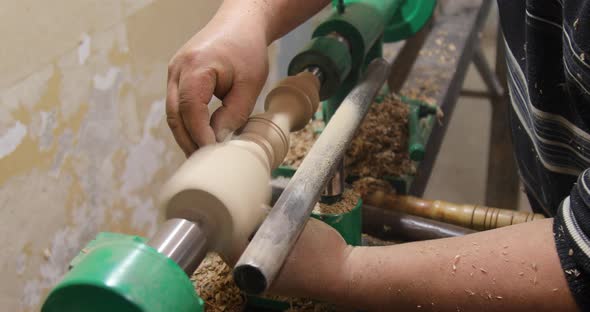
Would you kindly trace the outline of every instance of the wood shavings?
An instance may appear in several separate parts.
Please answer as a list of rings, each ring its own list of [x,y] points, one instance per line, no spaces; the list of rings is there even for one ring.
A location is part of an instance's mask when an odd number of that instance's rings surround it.
[[[365,198],[369,195],[374,194],[379,192],[387,194],[392,194],[396,192],[389,182],[379,179],[371,177],[363,177],[352,183],[353,189],[360,194],[361,197]]]
[[[484,274],[487,274],[488,273],[487,270],[486,270],[483,268],[478,269]]]
[[[335,307],[329,304],[323,303],[319,303],[312,300],[306,299],[297,299],[279,296],[266,296],[265,298],[273,299],[278,301],[287,302],[290,304],[290,308],[284,312],[329,312],[336,311]]]
[[[499,300],[502,300],[504,298],[501,296],[496,296],[495,298]]]
[[[569,275],[573,275],[574,277],[578,277],[582,274],[576,269],[568,269],[563,271],[565,272],[565,273]]]
[[[353,210],[358,203],[360,196],[357,192],[352,189],[347,188],[342,195],[342,199],[334,204],[316,203],[313,212],[323,214],[341,214],[349,212]]]
[[[556,288],[555,288],[551,291],[556,292],[560,289]]]
[[[408,154],[408,119],[409,107],[397,97],[389,96],[380,103],[373,103],[346,152],[345,163],[347,173],[361,177],[375,177],[411,175],[415,173],[416,169]],[[303,130],[290,134],[290,148],[283,165],[297,168],[301,163],[319,136],[319,131],[324,125],[323,121],[312,121]]]
[[[233,280],[231,268],[216,254],[210,252],[190,279],[195,283],[195,288],[200,297],[205,301],[206,305],[207,311],[228,311],[232,312],[242,311],[245,305],[245,301],[239,289]]]
[[[457,268],[457,264],[459,263],[461,255],[456,255],[454,258],[452,266],[453,273],[455,272]]]
[[[312,120],[304,129],[290,134],[290,142],[289,151],[283,162],[283,166],[288,166],[294,168],[298,168],[309,151],[319,136],[319,130],[324,127],[324,122],[321,120]]]
[[[234,312],[243,311],[246,305],[246,300],[233,280],[231,268],[215,253],[209,253],[195,272],[191,278],[198,294],[206,302],[206,307],[205,311],[211,311],[216,312],[220,311],[227,312]],[[291,298],[279,296],[262,296],[265,298],[289,303],[291,307],[286,311],[297,312],[322,312],[335,311],[334,307],[328,304],[318,303],[308,299]]]
[[[362,177],[371,177],[378,178],[386,176],[401,176],[415,173],[416,169],[408,154],[408,122],[409,106],[396,97],[389,96],[380,103],[373,103],[346,152],[345,162],[346,170],[352,175]]]
[[[574,252],[573,253],[573,249],[569,249],[568,254],[568,256],[573,256]]]
[[[47,248],[46,247],[43,251],[43,256],[45,260],[49,260],[51,257],[52,256],[51,251]]]
[[[524,276],[524,272],[519,272],[518,275],[520,276]]]

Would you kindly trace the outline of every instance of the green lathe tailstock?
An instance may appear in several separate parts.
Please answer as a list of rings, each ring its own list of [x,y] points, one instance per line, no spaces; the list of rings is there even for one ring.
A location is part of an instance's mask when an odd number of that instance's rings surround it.
[[[144,238],[113,233],[100,233],[71,261],[70,270],[49,294],[42,308],[42,312],[97,311],[163,312],[172,311],[204,311],[204,303],[196,294],[188,276],[178,264],[146,244]],[[343,12],[334,9],[334,13],[317,27],[309,44],[290,63],[289,74],[293,75],[315,66],[322,74],[321,99],[325,101],[323,105],[324,119],[328,121],[346,96],[358,82],[366,67],[374,58],[382,56],[382,43],[406,39],[419,31],[432,15],[437,0],[343,0],[344,8]],[[314,216],[336,227],[351,244],[360,244],[360,198],[358,207],[353,210],[355,221],[339,225],[340,216]]]

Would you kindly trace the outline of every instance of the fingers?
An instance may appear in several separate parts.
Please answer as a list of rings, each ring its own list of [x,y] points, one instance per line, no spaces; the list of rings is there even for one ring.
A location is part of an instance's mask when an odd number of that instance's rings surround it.
[[[197,147],[191,138],[188,132],[184,126],[182,118],[179,111],[178,96],[178,82],[179,74],[170,70],[167,88],[166,107],[166,113],[168,126],[169,126],[177,143],[181,148],[187,157],[191,155],[195,151]]]
[[[223,99],[223,105],[215,111],[211,118],[211,125],[216,135],[217,142],[222,142],[230,133],[235,131],[245,124],[253,109],[258,95],[262,86],[257,86],[251,81],[248,82],[235,80],[228,94]]]
[[[191,140],[199,147],[215,143],[215,136],[213,130],[209,124],[209,117],[208,104],[212,97],[215,88],[216,80],[216,74],[213,68],[200,68],[181,72],[179,79],[178,90],[178,110],[182,120],[182,123]]]

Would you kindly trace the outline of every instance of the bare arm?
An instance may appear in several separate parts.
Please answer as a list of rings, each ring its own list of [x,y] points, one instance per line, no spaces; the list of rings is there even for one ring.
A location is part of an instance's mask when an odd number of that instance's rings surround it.
[[[404,244],[385,247],[346,247],[341,240],[340,245],[333,239],[327,239],[329,229],[324,229],[322,235],[329,245],[310,247],[317,244],[321,225],[314,222],[312,236],[306,237],[308,229],[303,233],[301,247],[299,242],[282,272],[277,286],[280,291],[373,311],[406,310],[467,311],[505,311],[509,310],[530,311],[576,311],[576,306],[568,288],[556,251],[552,229],[552,220],[550,219],[470,235],[462,237]],[[306,256],[315,258],[313,266],[308,259],[309,277],[302,267]]]

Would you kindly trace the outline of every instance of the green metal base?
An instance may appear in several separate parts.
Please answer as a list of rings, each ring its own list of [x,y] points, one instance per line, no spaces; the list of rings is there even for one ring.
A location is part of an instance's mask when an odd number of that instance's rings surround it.
[[[144,238],[114,233],[100,233],[70,263],[71,270],[67,273],[61,282],[51,291],[42,308],[42,312],[96,311],[137,312],[158,312],[177,311],[196,312],[204,310],[204,303],[196,294],[191,281],[178,265],[146,244]]]

